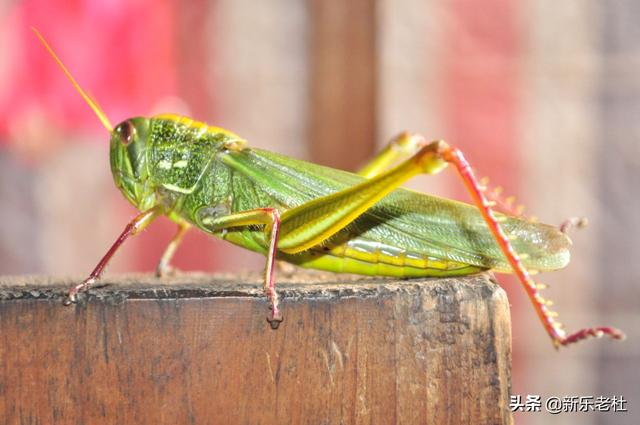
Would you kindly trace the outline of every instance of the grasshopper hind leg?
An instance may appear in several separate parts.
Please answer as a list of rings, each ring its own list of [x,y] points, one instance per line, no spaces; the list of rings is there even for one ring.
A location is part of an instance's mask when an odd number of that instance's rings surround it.
[[[425,138],[420,135],[403,132],[393,138],[384,149],[356,173],[367,178],[375,177],[391,167],[393,164],[406,159],[416,154],[420,149],[428,144]]]
[[[625,339],[625,333],[613,327],[603,327],[585,328],[571,334],[567,334],[560,323],[555,320],[556,313],[549,310],[550,303],[539,294],[538,289],[545,286],[535,283],[521,261],[521,256],[514,249],[498,222],[492,209],[492,204],[485,195],[482,186],[477,180],[461,151],[450,147],[442,142],[442,146],[439,150],[441,157],[456,168],[471,197],[478,208],[504,255],[508,260],[514,272],[523,286],[538,316],[552,340],[555,347],[568,345],[592,337],[601,337],[606,335],[614,339]],[[560,230],[564,233],[573,225],[581,224],[570,219],[561,226]]]
[[[338,192],[318,198],[288,210],[282,214],[281,233],[277,248],[288,254],[296,254],[318,245],[345,227],[381,199],[410,178],[419,174],[435,174],[441,172],[448,164],[454,166],[457,171],[500,249],[523,286],[547,332],[556,346],[571,344],[590,337],[607,335],[615,339],[624,339],[624,334],[617,329],[606,327],[586,328],[568,336],[555,319],[555,314],[548,309],[549,303],[540,296],[538,286],[533,280],[521,260],[524,256],[517,253],[499,223],[493,210],[493,204],[483,192],[485,190],[477,180],[461,152],[442,141],[436,141],[423,145],[419,138],[401,136],[376,159],[359,173],[368,179],[361,183]],[[401,144],[403,140],[411,142],[407,153],[401,153],[399,157],[393,150],[395,146]],[[391,164],[417,148],[417,152],[394,167],[388,168]]]

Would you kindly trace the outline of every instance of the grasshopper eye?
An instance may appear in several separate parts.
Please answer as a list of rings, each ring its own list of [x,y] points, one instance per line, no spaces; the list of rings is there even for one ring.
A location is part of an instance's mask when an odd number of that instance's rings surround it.
[[[135,132],[135,128],[133,124],[129,121],[125,121],[119,125],[117,130],[120,138],[121,143],[126,146],[126,145],[130,144],[133,139]]]

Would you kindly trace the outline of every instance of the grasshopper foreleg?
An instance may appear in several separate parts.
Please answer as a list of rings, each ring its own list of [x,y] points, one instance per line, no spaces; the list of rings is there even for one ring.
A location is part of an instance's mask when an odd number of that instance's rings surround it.
[[[162,210],[160,206],[156,206],[141,213],[128,223],[124,230],[110,248],[87,278],[81,283],[72,287],[69,291],[64,304],[68,305],[77,301],[77,294],[81,291],[85,290],[99,279],[105,267],[121,245],[127,240],[129,236],[135,235],[139,233],[159,215],[161,214]]]

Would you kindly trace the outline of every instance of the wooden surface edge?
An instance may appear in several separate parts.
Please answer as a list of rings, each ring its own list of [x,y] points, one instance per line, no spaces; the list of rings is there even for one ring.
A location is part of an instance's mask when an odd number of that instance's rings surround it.
[[[487,273],[463,277],[399,280],[301,272],[280,278],[279,288],[285,320],[275,332],[267,325],[268,303],[262,292],[260,274],[224,275],[184,274],[161,280],[148,275],[110,276],[82,297],[77,305],[68,307],[61,305],[67,289],[77,279],[41,277],[0,277],[0,361],[0,415],[9,423],[53,423],[135,423],[139,424],[208,423],[302,423],[513,424],[509,403],[511,384],[511,333],[507,295]]]
[[[258,273],[224,274],[210,274],[194,272],[180,274],[168,277],[158,278],[151,274],[133,274],[109,275],[90,287],[80,298],[91,299],[129,298],[134,299],[192,298],[205,297],[261,297],[265,295],[262,289],[262,275]],[[310,297],[329,298],[344,296],[377,296],[385,292],[405,291],[411,287],[424,285],[438,287],[455,284],[470,285],[486,285],[491,289],[491,293],[503,291],[495,282],[490,273],[480,273],[467,276],[442,278],[422,278],[404,279],[335,274],[303,270],[299,272],[277,275],[277,290],[282,298]],[[4,276],[0,275],[0,300],[25,299],[47,299],[64,298],[71,286],[82,281],[82,277],[32,275]]]

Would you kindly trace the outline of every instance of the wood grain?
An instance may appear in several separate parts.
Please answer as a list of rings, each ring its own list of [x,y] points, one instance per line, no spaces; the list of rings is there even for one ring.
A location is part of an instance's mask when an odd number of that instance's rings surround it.
[[[511,424],[508,406],[510,386],[510,329],[508,303],[503,291],[484,274],[457,279],[429,279],[394,281],[297,272],[291,276],[279,278],[285,320],[275,332],[267,324],[268,305],[260,290],[259,276],[216,276],[191,274],[160,280],[145,276],[106,278],[102,287],[90,291],[76,306],[64,307],[61,303],[65,288],[74,280],[39,277],[0,278],[0,416],[6,424],[205,424],[209,423],[272,424],[284,423],[321,424],[401,423],[412,424]]]

